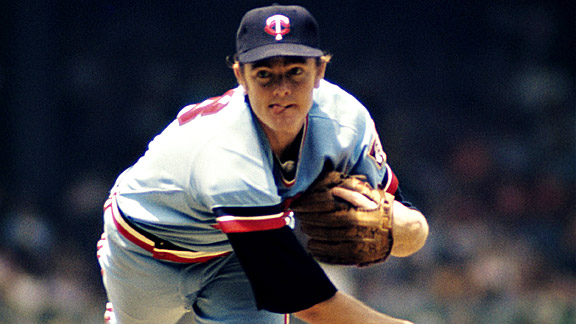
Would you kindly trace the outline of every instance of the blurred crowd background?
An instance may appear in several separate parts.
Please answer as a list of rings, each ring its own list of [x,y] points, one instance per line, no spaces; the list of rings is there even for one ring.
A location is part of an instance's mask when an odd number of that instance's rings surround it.
[[[406,196],[427,215],[432,230],[426,247],[414,256],[367,268],[326,268],[339,286],[379,310],[423,324],[511,323],[522,324],[576,324],[576,208],[575,5],[573,1],[476,1],[392,0],[386,1],[294,1],[307,7],[320,23],[323,47],[335,56],[325,77],[353,93],[367,106],[375,119],[390,164],[399,177]],[[94,251],[102,228],[101,207],[116,176],[143,153],[149,140],[174,118],[181,107],[220,94],[236,85],[232,73],[226,66],[224,57],[234,53],[235,30],[245,10],[272,2],[252,1],[153,1],[22,0],[0,2],[0,236],[0,324],[74,323],[83,324],[101,323],[106,300]]]

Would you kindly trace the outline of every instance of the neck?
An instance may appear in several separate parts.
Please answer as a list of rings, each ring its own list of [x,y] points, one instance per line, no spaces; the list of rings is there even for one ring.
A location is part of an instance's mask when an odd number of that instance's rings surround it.
[[[270,144],[272,151],[276,156],[279,160],[283,162],[289,160],[297,160],[299,150],[303,132],[304,126],[298,132],[294,133],[283,133],[271,132],[270,130],[264,129],[266,135]]]

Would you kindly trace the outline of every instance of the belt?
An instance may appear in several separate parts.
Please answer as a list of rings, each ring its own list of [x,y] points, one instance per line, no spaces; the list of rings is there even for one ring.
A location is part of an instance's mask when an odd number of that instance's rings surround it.
[[[118,207],[116,194],[112,194],[108,200],[104,203],[104,210],[111,208],[112,217],[115,225],[119,233],[127,239],[141,248],[152,253],[152,256],[156,259],[182,263],[202,263],[218,257],[227,255],[231,252],[204,252],[194,251],[177,246],[171,243],[141,229],[133,225],[131,221],[122,213]]]

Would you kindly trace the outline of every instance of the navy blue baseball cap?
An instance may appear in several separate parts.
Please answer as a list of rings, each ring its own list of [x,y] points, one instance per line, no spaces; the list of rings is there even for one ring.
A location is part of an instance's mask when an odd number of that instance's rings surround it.
[[[260,60],[277,56],[290,56],[319,57],[323,55],[323,51],[319,49],[319,30],[317,22],[308,10],[300,6],[291,6],[274,5],[265,7],[253,9],[247,12],[242,19],[236,35],[236,57],[240,63],[252,63]]]

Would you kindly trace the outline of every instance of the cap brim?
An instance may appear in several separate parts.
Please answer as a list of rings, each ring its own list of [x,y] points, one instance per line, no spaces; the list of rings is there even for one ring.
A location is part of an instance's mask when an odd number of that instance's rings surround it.
[[[319,57],[324,54],[321,50],[311,47],[305,45],[288,43],[276,43],[257,47],[243,53],[239,53],[237,56],[239,63],[251,63],[268,58],[280,56],[291,56],[314,57]]]

